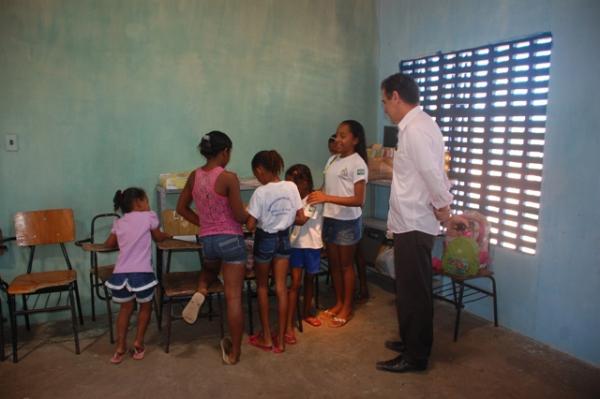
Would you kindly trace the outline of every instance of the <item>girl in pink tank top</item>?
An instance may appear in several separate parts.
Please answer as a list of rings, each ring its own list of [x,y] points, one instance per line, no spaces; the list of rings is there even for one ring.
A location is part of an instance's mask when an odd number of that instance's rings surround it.
[[[225,364],[232,365],[238,363],[241,352],[241,343],[243,331],[242,291],[245,274],[246,250],[241,224],[249,218],[242,203],[238,178],[235,174],[224,169],[231,159],[232,142],[226,134],[218,131],[211,131],[203,136],[198,147],[201,153],[206,159],[206,163],[191,173],[179,198],[176,211],[188,221],[200,227],[199,235],[202,246],[203,265],[196,291],[182,312],[183,319],[190,324],[194,323],[207,294],[209,286],[216,281],[221,267],[223,268],[223,275],[229,327],[231,338],[227,337],[221,339],[222,359]],[[190,206],[193,202],[195,206],[195,211]]]
[[[224,167],[218,166],[210,170],[206,171],[201,167],[195,170],[195,176],[194,187],[192,193],[196,209],[201,211],[197,212],[200,227],[199,236],[201,237],[222,234],[226,234],[243,235],[240,223],[235,218],[228,197],[220,194],[215,191],[215,185],[218,178],[224,171]]]

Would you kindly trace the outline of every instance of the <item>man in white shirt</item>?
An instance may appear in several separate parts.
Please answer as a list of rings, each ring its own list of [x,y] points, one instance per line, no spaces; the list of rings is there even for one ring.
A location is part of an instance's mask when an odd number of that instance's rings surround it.
[[[449,206],[453,198],[449,191],[450,184],[444,171],[444,143],[440,130],[435,121],[419,107],[419,87],[410,76],[398,73],[387,78],[381,84],[383,109],[392,122],[398,125],[398,142],[394,156],[392,180],[387,229],[394,233],[394,254],[397,314],[401,341],[387,341],[384,346],[401,354],[395,358],[377,363],[377,369],[394,372],[423,371],[427,366],[433,340],[433,309],[431,253],[435,236],[439,231],[439,222],[448,220],[450,213]]]

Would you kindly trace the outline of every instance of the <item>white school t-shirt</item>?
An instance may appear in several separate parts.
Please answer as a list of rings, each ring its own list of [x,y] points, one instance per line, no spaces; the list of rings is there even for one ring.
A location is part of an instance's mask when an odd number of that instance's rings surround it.
[[[323,204],[319,204],[311,205],[307,204],[307,196],[302,201],[304,208],[304,214],[309,218],[303,226],[294,226],[290,235],[291,248],[302,248],[319,249],[323,247],[322,234],[323,210]]]
[[[286,229],[294,223],[297,210],[302,208],[302,202],[297,187],[293,182],[287,181],[281,181],[277,182],[272,182],[257,188],[250,199],[247,212],[252,216],[258,220],[257,227],[269,233],[275,233]]]
[[[354,195],[354,183],[364,180],[366,184],[368,180],[368,169],[366,163],[358,153],[352,153],[354,154],[344,157],[337,155],[332,156],[328,161],[324,172],[325,176],[324,192],[329,195],[344,197],[349,197]],[[355,220],[363,214],[360,206],[345,206],[329,203],[325,203],[324,208],[324,217],[332,218],[340,220]]]

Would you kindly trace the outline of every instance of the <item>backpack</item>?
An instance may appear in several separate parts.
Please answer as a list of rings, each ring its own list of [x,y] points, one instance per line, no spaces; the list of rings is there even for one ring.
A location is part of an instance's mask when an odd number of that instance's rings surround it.
[[[477,275],[480,268],[487,267],[490,261],[489,252],[489,224],[483,215],[477,212],[469,211],[459,215],[453,216],[448,222],[443,254],[441,262],[442,269],[445,273],[463,276],[470,276]]]

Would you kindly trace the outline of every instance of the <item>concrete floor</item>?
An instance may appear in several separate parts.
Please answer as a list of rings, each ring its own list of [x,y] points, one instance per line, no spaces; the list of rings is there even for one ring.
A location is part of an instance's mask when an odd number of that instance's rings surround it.
[[[103,319],[93,323],[87,320],[81,335],[82,354],[76,356],[68,322],[38,326],[32,333],[23,333],[24,340],[20,344],[20,363],[0,362],[0,398],[187,398],[192,397],[219,398],[223,397],[248,398],[262,397],[277,398],[315,397],[322,398],[396,398],[403,397],[426,398],[600,398],[600,369],[584,363],[529,339],[466,313],[464,317],[458,342],[452,343],[454,308],[436,301],[435,318],[435,343],[429,370],[423,373],[395,374],[376,371],[375,361],[391,358],[396,355],[383,347],[384,340],[394,338],[397,330],[390,281],[371,276],[372,300],[356,309],[355,318],[345,327],[338,329],[305,327],[305,332],[298,334],[299,342],[281,355],[263,352],[244,343],[241,363],[235,366],[223,366],[220,358],[218,321],[209,322],[203,318],[193,327],[177,321],[174,325],[171,353],[165,354],[155,323],[151,325],[147,338],[147,357],[142,361],[126,360],[119,366],[110,365],[109,359],[113,351]],[[325,296],[323,302],[328,303],[332,298]]]

